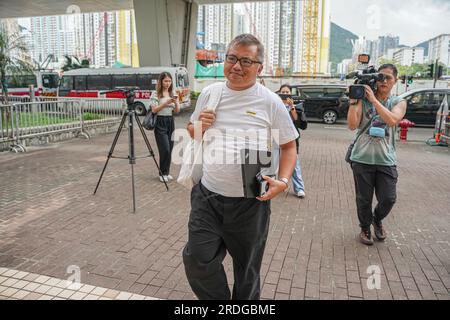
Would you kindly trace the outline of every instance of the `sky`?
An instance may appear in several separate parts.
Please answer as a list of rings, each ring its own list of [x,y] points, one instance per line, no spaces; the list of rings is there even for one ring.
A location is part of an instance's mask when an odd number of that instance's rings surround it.
[[[370,40],[374,40],[380,35],[384,35],[391,34],[400,37],[400,44],[413,46],[444,33],[450,33],[450,0],[338,0],[330,0],[331,6],[331,21],[359,36],[364,36]]]

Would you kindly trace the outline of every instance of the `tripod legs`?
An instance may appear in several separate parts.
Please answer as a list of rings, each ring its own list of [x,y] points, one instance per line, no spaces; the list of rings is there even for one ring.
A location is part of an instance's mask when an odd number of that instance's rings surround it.
[[[94,192],[94,194],[95,196],[98,189],[103,176],[110,159],[111,159],[112,156],[116,145],[123,127],[127,116],[127,113],[123,113],[125,114],[122,117],[122,119],[117,132],[114,139],[105,164],[103,170],[101,174]]]
[[[110,159],[113,157],[113,153],[127,117],[128,117],[129,121],[128,131],[129,145],[129,154],[128,159],[131,166],[132,184],[133,208],[134,213],[136,211],[134,170],[134,165],[136,161],[134,142],[134,123],[133,119],[135,119],[139,129],[142,135],[150,155],[153,159],[158,170],[160,176],[162,176],[161,170],[155,158],[154,152],[146,135],[144,131],[141,123],[134,110],[132,111],[126,111],[122,117],[119,127],[114,139],[105,164],[95,189],[94,194],[95,196],[98,189]],[[163,179],[163,181],[168,192],[169,190],[167,183]]]

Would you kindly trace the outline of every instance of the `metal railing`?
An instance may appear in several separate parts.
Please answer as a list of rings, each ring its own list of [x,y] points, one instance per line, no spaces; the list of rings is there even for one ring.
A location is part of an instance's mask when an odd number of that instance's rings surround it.
[[[12,106],[10,105],[1,105],[0,103],[0,143],[3,142],[8,142],[13,141],[15,140],[13,127],[12,122]]]
[[[119,123],[125,109],[125,101],[121,99],[91,99],[69,98],[39,97],[36,102],[14,103],[7,105],[0,105],[0,144],[4,147],[5,143],[12,143],[9,147],[23,149],[25,139],[36,138],[70,132],[83,135],[89,138],[88,129]]]

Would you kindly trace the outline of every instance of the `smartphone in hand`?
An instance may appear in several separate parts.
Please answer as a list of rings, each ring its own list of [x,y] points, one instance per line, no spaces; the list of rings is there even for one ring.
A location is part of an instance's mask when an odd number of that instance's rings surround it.
[[[288,99],[292,99],[292,95],[288,94],[278,94],[283,101],[287,101]]]

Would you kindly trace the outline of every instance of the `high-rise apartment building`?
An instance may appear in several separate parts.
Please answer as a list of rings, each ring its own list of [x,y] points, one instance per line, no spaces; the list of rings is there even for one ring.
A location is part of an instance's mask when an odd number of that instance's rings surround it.
[[[387,35],[385,36],[380,36],[376,42],[376,49],[373,51],[377,53],[376,59],[382,56],[387,55],[389,49],[399,48],[399,43],[400,41],[398,36]]]
[[[393,61],[394,59],[396,65],[406,66],[410,66],[414,64],[423,64],[424,62],[424,48],[420,47],[407,47],[403,48],[400,48],[394,51],[393,56]]]
[[[116,47],[117,61],[123,64],[135,67],[139,67],[139,61],[138,46],[135,28],[135,20],[134,11],[121,11],[116,13]]]
[[[258,37],[265,47],[265,55],[264,64],[266,69],[266,73],[275,74],[275,69],[281,67],[280,51],[281,49],[280,24],[281,20],[280,13],[280,3],[273,2],[247,3],[243,4],[247,16],[248,14],[251,33]]]
[[[450,67],[450,34],[443,34],[434,38],[429,41],[429,54],[428,58],[429,62],[433,62],[437,59],[448,67]]]
[[[50,55],[54,57],[48,67],[55,69],[61,68],[65,61],[64,56],[77,56],[80,60],[89,59],[91,67],[98,68],[112,66],[117,62],[135,67],[139,66],[138,51],[133,10],[112,12],[90,13],[69,15],[13,19],[19,27],[18,28],[28,45],[31,58],[41,65]]]
[[[357,65],[357,61],[358,55],[363,54],[367,54],[371,56],[370,64],[376,64],[378,55],[377,50],[378,50],[377,41],[375,41],[369,40],[364,37],[360,37],[359,39],[353,41],[352,43],[353,47],[352,50],[352,55],[353,63]]]
[[[204,5],[199,7],[198,32],[201,32],[200,40],[204,45],[206,49],[212,49],[213,43],[217,47],[225,46],[232,40],[233,34],[233,22],[234,14],[233,12],[234,4],[223,4],[221,5]]]
[[[265,46],[266,50],[264,60],[265,72],[269,74],[275,74],[277,69],[281,69],[286,72],[301,73],[303,58],[302,54],[303,20],[303,1],[281,1],[251,2],[239,4],[205,5],[199,7],[198,26],[200,42],[204,43],[206,49],[211,49],[213,43],[222,43],[226,44],[235,36],[244,32],[249,32],[259,38]],[[329,0],[318,0],[317,25],[317,39],[316,48],[317,72],[324,73],[328,72],[330,22],[329,5]]]
[[[116,13],[103,12],[101,13],[90,13],[80,14],[72,16],[73,20],[73,24],[75,28],[74,33],[76,49],[74,50],[77,57],[89,59],[92,67],[99,67],[112,66],[116,61],[117,56],[116,53]]]
[[[75,49],[74,28],[69,16],[46,16],[42,17],[37,17],[29,18],[29,27],[24,33],[30,41],[29,45],[30,55],[35,62],[39,64],[43,63],[50,55],[54,55],[53,61],[49,66],[49,68],[58,68],[60,63],[63,59],[63,55],[72,55]]]

